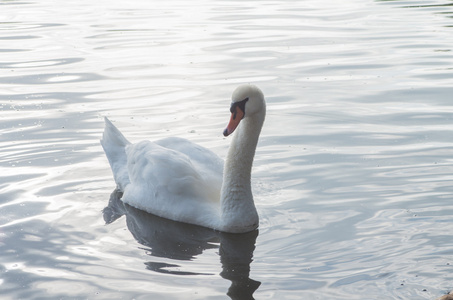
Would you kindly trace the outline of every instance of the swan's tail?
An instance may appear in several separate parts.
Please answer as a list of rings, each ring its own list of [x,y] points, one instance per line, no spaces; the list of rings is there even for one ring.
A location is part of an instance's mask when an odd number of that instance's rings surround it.
[[[127,166],[127,158],[125,149],[130,143],[116,127],[105,116],[105,127],[102,139],[101,140],[101,144],[105,152],[111,167],[114,177],[116,183],[121,191],[124,191],[124,188],[130,183]]]

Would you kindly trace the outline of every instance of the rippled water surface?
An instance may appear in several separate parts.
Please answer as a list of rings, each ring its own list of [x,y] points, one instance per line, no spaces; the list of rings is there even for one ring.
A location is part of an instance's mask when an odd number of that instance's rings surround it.
[[[453,289],[453,4],[451,0],[389,1],[353,0],[263,1],[142,1],[4,1],[0,1],[0,292],[3,299],[230,299],[433,299]],[[253,188],[260,219],[260,230],[244,235],[231,235],[160,219],[122,204],[99,141],[103,128],[102,116],[107,116],[133,141],[171,136],[185,137],[210,148],[224,158],[230,139],[221,136],[228,119],[230,93],[240,82],[257,84],[267,96],[268,113],[256,156],[253,173]]]

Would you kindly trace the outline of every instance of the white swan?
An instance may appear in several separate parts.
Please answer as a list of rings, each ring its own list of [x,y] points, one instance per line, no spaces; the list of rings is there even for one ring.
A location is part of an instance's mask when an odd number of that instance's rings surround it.
[[[265,118],[266,106],[263,94],[255,85],[241,85],[232,93],[231,118],[223,135],[228,136],[237,128],[235,135],[231,143],[225,163],[211,151],[182,138],[167,138],[153,142],[147,141],[131,144],[109,120],[105,117],[105,128],[101,142],[110,164],[118,188],[124,192],[122,199],[125,203],[158,216],[178,221],[207,227],[226,232],[239,233],[251,231],[258,227],[258,216],[254,203],[251,187],[251,169],[260,132]]]

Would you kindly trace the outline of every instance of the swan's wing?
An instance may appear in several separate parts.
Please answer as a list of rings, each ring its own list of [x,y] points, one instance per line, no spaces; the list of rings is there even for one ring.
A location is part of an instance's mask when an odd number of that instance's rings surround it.
[[[156,143],[145,141],[135,144],[126,147],[128,173],[131,183],[126,187],[123,197],[123,201],[133,206],[157,215],[175,220],[184,221],[190,220],[193,216],[200,215],[200,210],[206,210],[206,213],[212,213],[213,208],[218,206],[222,177],[222,171],[223,165],[220,158],[208,150],[183,139],[164,139]]]
[[[196,170],[207,180],[211,179],[220,180],[217,184],[220,185],[222,184],[223,168],[224,163],[222,159],[216,154],[210,150],[192,142],[186,139],[174,137],[170,137],[158,141],[155,143],[161,146],[181,153],[187,156],[190,160]]]

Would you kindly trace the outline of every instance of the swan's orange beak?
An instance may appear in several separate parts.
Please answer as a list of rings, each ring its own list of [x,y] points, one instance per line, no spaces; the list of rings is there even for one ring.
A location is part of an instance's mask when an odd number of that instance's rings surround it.
[[[234,131],[237,127],[244,116],[244,111],[240,108],[236,106],[234,110],[231,115],[230,120],[226,128],[223,133],[225,137],[229,135],[234,132]]]

